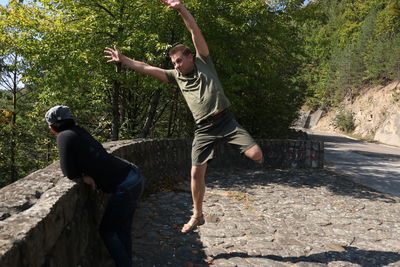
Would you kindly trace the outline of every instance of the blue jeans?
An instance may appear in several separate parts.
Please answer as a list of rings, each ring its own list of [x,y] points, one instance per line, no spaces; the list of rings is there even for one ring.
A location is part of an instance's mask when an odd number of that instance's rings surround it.
[[[134,213],[137,205],[137,201],[142,193],[144,182],[138,168],[133,168],[122,183],[117,186],[115,193],[111,195],[101,222],[99,232],[107,248],[115,262],[117,267],[132,267],[132,246],[131,229]]]

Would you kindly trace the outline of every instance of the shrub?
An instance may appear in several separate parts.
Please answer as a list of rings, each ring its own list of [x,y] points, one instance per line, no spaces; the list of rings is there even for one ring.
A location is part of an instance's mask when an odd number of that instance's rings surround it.
[[[336,116],[334,120],[334,122],[335,126],[339,128],[342,131],[349,133],[353,131],[354,131],[355,127],[353,119],[353,115],[350,111],[346,110],[341,110]]]

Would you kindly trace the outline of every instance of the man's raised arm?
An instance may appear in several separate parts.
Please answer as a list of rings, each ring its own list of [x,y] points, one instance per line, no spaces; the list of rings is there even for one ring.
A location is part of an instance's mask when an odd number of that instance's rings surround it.
[[[198,53],[204,56],[208,56],[209,55],[209,51],[208,46],[202,33],[196,21],[192,15],[182,3],[178,0],[160,0],[164,3],[170,8],[176,9],[180,14],[187,28],[190,32],[192,36],[192,40],[196,50]]]
[[[104,52],[109,55],[104,56],[109,59],[107,62],[119,62],[128,67],[142,74],[154,77],[163,82],[169,83],[167,82],[169,82],[168,78],[165,73],[164,69],[152,66],[146,63],[132,59],[124,55],[115,47],[114,48],[114,49],[106,47],[104,51]]]

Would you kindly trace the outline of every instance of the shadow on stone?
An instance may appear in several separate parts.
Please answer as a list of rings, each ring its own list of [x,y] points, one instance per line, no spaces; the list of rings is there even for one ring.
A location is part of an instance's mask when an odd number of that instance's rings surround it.
[[[334,194],[344,196],[351,196],[356,198],[373,200],[394,203],[399,201],[398,199],[376,191],[370,188],[358,184],[348,179],[345,175],[341,175],[328,170],[320,169],[262,169],[256,170],[242,169],[236,168],[235,172],[219,169],[212,180],[207,181],[207,186],[211,188],[219,188],[227,190],[244,191],[251,188],[255,188],[261,186],[276,184],[286,185],[295,188],[307,187],[309,188],[324,187]],[[237,179],[232,177],[232,173],[237,176]]]
[[[206,257],[200,237],[197,231],[186,234],[181,233],[181,229],[184,223],[190,218],[192,209],[192,202],[190,193],[180,192],[179,193],[168,191],[170,192],[161,192],[151,195],[139,204],[133,227],[133,245],[134,263],[138,266],[207,266],[205,263]]]
[[[214,260],[221,259],[228,259],[237,257],[242,258],[258,258],[271,260],[280,262],[301,263],[315,263],[328,264],[336,261],[347,262],[359,265],[365,267],[382,267],[400,261],[400,254],[393,252],[361,250],[355,247],[348,246],[350,247],[344,247],[345,251],[341,252],[335,251],[329,251],[321,253],[316,254],[312,254],[308,256],[292,257],[283,257],[275,255],[251,256],[246,253],[229,253],[220,254],[214,257]]]
[[[400,155],[395,154],[383,153],[379,153],[367,151],[356,150],[352,150],[352,152],[369,157],[376,158],[384,159],[385,160],[392,161],[397,162],[395,161],[400,161]]]
[[[326,142],[345,143],[343,144],[355,143],[353,144],[359,143],[364,141],[362,141],[358,140],[340,136],[331,136],[327,137],[323,135],[313,134],[309,134],[310,138],[310,139],[315,140]]]

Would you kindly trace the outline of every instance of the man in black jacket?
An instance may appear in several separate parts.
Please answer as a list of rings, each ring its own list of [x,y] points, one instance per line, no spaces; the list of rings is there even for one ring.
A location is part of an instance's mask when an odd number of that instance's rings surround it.
[[[99,232],[106,246],[118,267],[125,267],[132,266],[132,251],[131,228],[132,223],[137,201],[142,191],[144,182],[139,170],[135,165],[108,153],[99,142],[94,139],[86,130],[76,125],[74,118],[68,107],[64,106],[54,106],[46,113],[45,117],[51,131],[57,135],[57,142],[60,158],[60,164],[63,174],[72,180],[78,180],[80,179],[94,190],[98,189],[111,195],[101,222]]]

